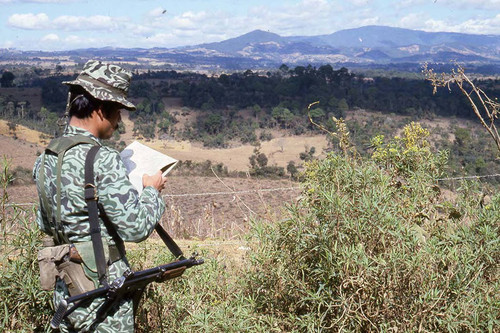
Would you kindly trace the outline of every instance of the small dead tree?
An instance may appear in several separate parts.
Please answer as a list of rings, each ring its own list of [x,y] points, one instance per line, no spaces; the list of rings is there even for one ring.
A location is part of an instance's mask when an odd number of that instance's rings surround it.
[[[451,85],[456,84],[460,90],[467,98],[475,114],[491,136],[495,142],[500,153],[500,136],[499,131],[495,123],[499,117],[500,105],[497,99],[492,99],[467,76],[463,67],[459,65],[449,73],[445,73],[437,74],[425,64],[423,68],[423,72],[427,80],[429,80],[433,86],[433,93],[437,93],[437,88],[441,87],[445,87],[451,90]]]

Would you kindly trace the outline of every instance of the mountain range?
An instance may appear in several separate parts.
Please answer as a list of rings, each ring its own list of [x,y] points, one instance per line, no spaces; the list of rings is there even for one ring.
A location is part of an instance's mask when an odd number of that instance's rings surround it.
[[[109,48],[87,49],[53,52],[48,53],[57,56],[84,59],[92,57],[99,57],[110,60],[135,61],[142,59],[151,59],[172,64],[172,67],[198,67],[231,69],[276,68],[282,64],[293,65],[349,64],[362,66],[394,64],[448,63],[452,61],[480,65],[500,65],[500,35],[486,35],[440,32],[429,32],[382,26],[367,26],[359,28],[342,30],[327,35],[307,36],[282,36],[268,31],[256,30],[240,36],[219,42],[170,49],[162,48],[140,49]],[[12,57],[22,58],[46,56],[48,52],[6,50],[0,53],[0,61]]]

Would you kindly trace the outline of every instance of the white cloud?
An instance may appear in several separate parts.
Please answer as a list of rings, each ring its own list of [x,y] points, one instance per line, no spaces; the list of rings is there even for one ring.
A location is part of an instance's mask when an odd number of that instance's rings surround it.
[[[308,35],[328,33],[333,32],[332,27],[338,24],[340,15],[343,10],[338,3],[321,0],[304,0],[296,5],[275,7],[262,6],[251,8],[248,17],[241,21],[245,23],[247,27],[258,28],[271,31],[283,35],[304,35],[305,31]]]
[[[169,25],[173,28],[181,31],[184,30],[197,30],[208,21],[209,22],[214,22],[217,18],[216,14],[208,15],[204,11],[196,13],[189,11],[179,16],[174,17],[173,19],[169,21]]]
[[[14,14],[9,17],[7,22],[10,26],[22,29],[37,30],[55,29],[58,30],[77,31],[104,30],[111,31],[124,29],[129,22],[129,20],[125,18],[120,18],[101,15],[87,16],[72,16],[66,15],[60,16],[52,20],[45,13],[35,14],[30,13],[28,14]]]
[[[498,31],[500,31],[500,13],[494,17],[486,19],[470,19],[463,22],[447,22],[439,20],[430,19],[424,22],[424,30],[431,31],[443,31],[464,33],[479,34],[498,34]]]
[[[372,16],[374,17],[357,18],[353,19],[350,23],[352,27],[358,27],[370,25],[381,25],[383,21],[377,16]]]
[[[66,3],[73,2],[76,0],[0,0],[0,4],[5,3]]]
[[[347,1],[349,2],[356,6],[361,7],[361,6],[365,6],[369,4],[371,3],[369,2],[374,2],[371,0],[349,0],[351,1]]]
[[[500,10],[500,0],[436,0],[436,3],[452,8],[469,9],[480,9],[492,11],[496,10]]]
[[[50,21],[48,16],[44,13],[36,14],[29,13],[27,14],[14,14],[9,17],[7,23],[10,26],[22,29],[36,30],[45,29],[50,26]]]
[[[159,17],[167,13],[165,9],[161,7],[158,7],[152,10],[147,13],[147,16],[152,17]]]
[[[111,30],[111,31],[123,28],[127,21],[126,19],[107,16],[102,15],[88,16],[69,16],[60,16],[53,20],[55,27],[59,29],[74,31],[83,30]]]
[[[401,8],[415,7],[431,3],[432,0],[404,0],[397,2],[396,7],[396,8],[403,9]],[[436,0],[438,1],[440,0]]]
[[[346,13],[339,3],[325,0],[303,0],[293,5],[287,5],[271,3],[265,6],[256,6],[249,8],[245,14],[236,16],[224,11],[187,11],[176,16],[164,15],[158,15],[159,9],[154,9],[148,13],[153,19],[143,22],[144,29],[149,28],[156,30],[162,29],[161,33],[148,35],[148,41],[156,41],[164,43],[168,43],[172,46],[218,41],[238,36],[256,29],[277,33],[284,36],[309,34],[309,35],[330,33],[345,27],[339,18]],[[359,18],[359,9],[356,14],[352,13],[351,18],[367,24],[379,24],[379,18],[369,11]],[[357,5],[367,3],[368,0],[353,0]]]
[[[150,27],[145,26],[143,25],[131,24],[127,26],[127,32],[128,32],[135,36],[149,37],[154,34],[154,30]]]
[[[110,43],[106,43],[106,40],[102,39],[98,39],[90,37],[86,37],[75,35],[71,35],[69,36],[68,36],[63,39],[63,43],[67,45],[67,46],[76,47],[100,47],[105,46]]]
[[[143,13],[130,13],[128,17],[117,17],[102,15],[85,16],[83,11],[80,16],[74,15],[49,16],[45,13],[35,14],[14,14],[7,18],[7,25],[21,29],[41,30],[47,33],[42,39],[37,32],[35,41],[25,42],[23,48],[31,48],[38,41],[42,47],[44,42],[51,47],[62,49],[81,47],[123,46],[128,47],[171,47],[213,42],[235,37],[256,29],[273,32],[283,36],[312,35],[329,34],[338,30],[368,25],[388,25],[430,31],[450,31],[474,33],[498,33],[500,26],[500,16],[487,17],[475,11],[475,16],[456,15],[461,7],[467,6],[472,13],[474,8],[489,7],[489,12],[500,6],[500,0],[392,0],[388,1],[360,0],[302,0],[298,1],[269,1],[264,5],[250,7],[236,15],[224,7],[216,5],[212,8],[198,11],[192,10],[177,13],[173,11],[166,12],[162,6],[145,8]],[[11,2],[29,2],[26,0],[0,0],[0,4]],[[66,2],[62,0],[29,0],[43,2]],[[21,45],[21,40],[16,44]]]
[[[17,45],[13,42],[9,40],[8,40],[6,41],[5,41],[1,47],[2,48],[12,48],[16,46]]]
[[[402,18],[399,22],[399,26],[405,28],[422,30],[432,32],[452,32],[476,34],[497,34],[500,29],[500,14],[497,15],[491,18],[479,19],[471,19],[461,22],[457,20],[439,20],[431,18],[426,13],[412,13]]]
[[[422,13],[412,13],[407,15],[400,19],[399,23],[399,27],[410,29],[422,29],[422,23],[429,19],[430,18],[426,15]]]
[[[59,36],[55,34],[48,34],[41,38],[42,43],[43,42],[47,42],[51,43],[52,42],[56,42],[60,40]]]

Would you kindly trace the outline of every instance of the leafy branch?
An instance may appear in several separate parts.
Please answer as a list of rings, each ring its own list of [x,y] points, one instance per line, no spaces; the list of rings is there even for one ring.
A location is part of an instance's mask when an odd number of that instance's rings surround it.
[[[342,118],[338,119],[332,115],[332,119],[337,127],[337,132],[333,132],[329,130],[324,126],[315,122],[311,115],[311,107],[319,103],[319,101],[308,104],[307,112],[309,120],[313,125],[317,127],[321,130],[326,132],[339,140],[339,145],[345,156],[348,156],[348,151],[351,150],[355,153],[355,148],[350,141],[350,135],[349,131],[345,122]]]

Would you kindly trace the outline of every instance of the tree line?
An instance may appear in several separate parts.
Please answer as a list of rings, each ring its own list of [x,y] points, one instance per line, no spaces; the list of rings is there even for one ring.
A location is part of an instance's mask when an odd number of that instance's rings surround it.
[[[347,109],[359,108],[411,116],[417,119],[431,115],[474,118],[474,116],[466,100],[459,92],[442,90],[436,95],[432,95],[432,88],[428,82],[423,79],[407,79],[399,77],[366,77],[362,74],[355,74],[343,67],[336,70],[329,64],[318,67],[308,66],[298,66],[292,69],[283,64],[278,70],[261,73],[251,71],[239,72],[209,76],[205,74],[170,71],[161,71],[142,73],[136,73],[131,86],[130,97],[141,101],[140,113],[137,120],[160,127],[163,132],[168,132],[168,127],[176,121],[167,117],[163,99],[170,97],[180,98],[183,105],[198,112],[198,119],[193,125],[193,129],[182,135],[192,139],[220,135],[227,139],[238,137],[245,141],[253,141],[252,131],[247,131],[238,126],[242,121],[240,110],[250,108],[254,116],[245,128],[249,126],[264,128],[276,127],[290,129],[298,135],[311,128],[304,110],[310,102],[319,101],[319,107],[312,111],[312,117],[319,121],[327,121],[331,116],[342,117]],[[42,105],[49,111],[59,115],[63,113],[67,89],[60,81],[71,79],[71,76],[56,75],[49,77],[36,77],[31,80],[23,80],[23,87],[40,87],[42,92]],[[499,80],[490,79],[479,82],[483,89],[493,94],[499,85]],[[40,110],[30,110],[28,100],[23,117],[41,121]],[[10,87],[15,81],[12,73],[4,71],[1,78]],[[23,102],[8,100],[4,95],[1,107],[3,111],[8,102]],[[145,128],[146,136],[151,136],[158,131]],[[159,119],[168,119],[167,123]]]

